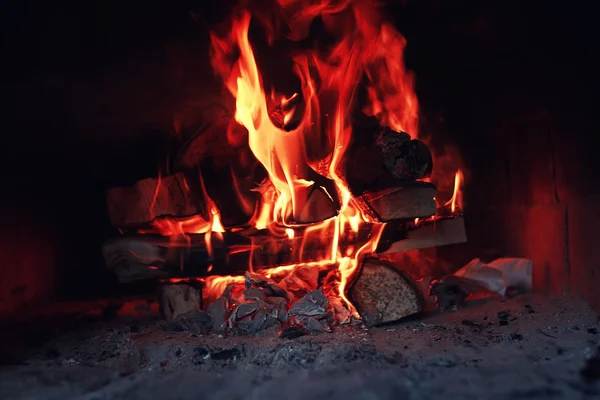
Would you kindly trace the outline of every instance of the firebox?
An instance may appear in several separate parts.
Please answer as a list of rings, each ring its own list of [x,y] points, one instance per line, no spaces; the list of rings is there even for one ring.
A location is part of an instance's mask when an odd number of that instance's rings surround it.
[[[556,59],[556,42],[548,38],[558,25],[570,27],[558,41],[583,43],[586,23],[571,23],[571,11],[509,3],[413,1],[381,3],[369,0],[229,1],[216,4],[63,7],[14,7],[15,16],[35,8],[31,20],[14,25],[14,58],[25,64],[14,69],[14,134],[9,143],[2,243],[5,255],[0,291],[2,334],[0,392],[8,398],[184,398],[202,396],[209,398],[377,398],[457,396],[461,398],[534,398],[596,396],[600,389],[600,349],[594,237],[598,166],[587,138],[590,124],[585,112],[586,63],[582,63],[576,45],[562,46],[564,57]]]
[[[425,142],[418,139],[418,103],[411,73],[404,68],[405,39],[368,1],[303,8],[296,4],[279,4],[271,20],[258,18],[261,12],[242,8],[211,33],[210,62],[235,102],[233,111],[219,101],[205,106],[203,125],[190,127],[184,116],[175,116],[177,134],[188,138],[177,152],[172,173],[142,180],[132,186],[110,188],[107,197],[110,222],[125,235],[103,246],[107,266],[124,282],[152,278],[161,280],[161,311],[170,321],[190,311],[208,323],[207,329],[240,329],[253,332],[278,323],[284,329],[330,331],[334,325],[349,323],[354,318],[371,325],[395,321],[424,310],[423,293],[406,272],[378,259],[376,254],[392,254],[420,248],[464,242],[466,238],[460,215],[464,176],[456,159],[434,159]],[[291,59],[290,71],[278,71],[268,78],[259,66],[277,59]],[[316,41],[308,27],[319,23],[324,38]],[[455,162],[454,179],[443,175],[451,166],[442,164]],[[281,90],[276,83],[287,80],[293,82]],[[250,31],[253,15],[258,28]],[[255,52],[253,48],[266,44],[265,50]],[[443,165],[433,173],[438,161]],[[292,86],[295,92],[282,92]]]

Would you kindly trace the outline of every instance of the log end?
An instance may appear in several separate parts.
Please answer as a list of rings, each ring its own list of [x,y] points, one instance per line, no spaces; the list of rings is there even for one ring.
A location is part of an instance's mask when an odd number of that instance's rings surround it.
[[[367,326],[374,326],[399,320],[406,317],[423,311],[425,303],[423,295],[417,285],[407,274],[380,260],[374,259],[365,261],[359,274],[348,293],[349,297]]]

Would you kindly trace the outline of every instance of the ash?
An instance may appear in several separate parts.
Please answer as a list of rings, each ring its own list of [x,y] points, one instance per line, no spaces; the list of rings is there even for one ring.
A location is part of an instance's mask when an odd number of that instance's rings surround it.
[[[335,327],[331,333],[309,334],[293,332],[278,337],[278,325],[263,331],[258,335],[223,333],[199,334],[188,331],[172,331],[159,321],[156,304],[149,300],[129,301],[119,304],[105,302],[69,306],[24,316],[22,322],[7,321],[2,329],[0,399],[132,399],[136,398],[183,399],[278,399],[429,399],[451,396],[462,399],[513,399],[596,398],[600,395],[600,325],[594,312],[578,297],[547,298],[537,295],[523,295],[512,299],[470,303],[455,312],[436,312],[391,325],[367,329],[356,326]]]
[[[301,333],[331,332],[330,324],[335,322],[335,310],[333,304],[329,312],[329,300],[318,286],[318,272],[314,268],[302,267],[277,283],[259,275],[247,272],[243,284],[235,283],[228,285],[221,296],[209,305],[206,312],[199,310],[194,310],[177,317],[170,325],[171,329],[184,330],[200,333],[218,332],[235,330],[245,333],[256,333],[274,326],[298,327],[294,330],[282,331],[283,336],[297,336]]]

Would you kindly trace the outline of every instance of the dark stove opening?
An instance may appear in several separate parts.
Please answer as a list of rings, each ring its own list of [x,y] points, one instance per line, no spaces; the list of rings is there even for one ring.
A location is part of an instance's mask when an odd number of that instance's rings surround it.
[[[469,314],[445,315],[419,331],[420,320],[406,322],[418,337],[411,339],[410,332],[379,352],[388,330],[407,330],[406,326],[375,328],[373,348],[358,347],[358,332],[344,343],[343,358],[358,350],[360,361],[380,365],[421,365],[405,347],[431,336],[432,343],[455,341],[450,347],[464,351],[455,329],[482,330],[493,316],[495,326],[506,319],[514,331],[489,334],[507,346],[524,340],[533,348],[548,339],[561,351],[579,352],[575,369],[592,378],[597,322],[585,304],[568,296],[579,295],[598,313],[600,301],[595,289],[597,279],[595,235],[599,166],[594,152],[591,111],[591,67],[586,50],[591,45],[590,24],[584,7],[556,7],[545,4],[467,2],[405,1],[385,5],[407,40],[406,64],[416,75],[422,131],[433,133],[429,146],[436,156],[459,160],[468,180],[464,188],[464,218],[468,242],[417,252],[422,268],[438,276],[454,272],[477,256],[487,262],[499,257],[524,257],[532,260],[534,293],[552,296],[551,307],[538,298],[511,301]],[[11,94],[3,162],[4,180],[2,246],[4,257],[0,282],[0,310],[11,337],[28,329],[55,304],[84,304],[76,330],[114,322],[114,304],[156,299],[156,282],[142,282],[124,285],[107,269],[101,251],[102,244],[120,234],[110,223],[105,194],[110,187],[130,185],[141,179],[170,173],[182,139],[175,134],[174,115],[191,117],[213,99],[225,98],[221,82],[212,72],[208,58],[209,30],[227,17],[230,5],[223,2],[219,7],[196,4],[120,5],[107,3],[78,6],[29,2],[11,8],[11,24],[6,25],[7,51],[12,60],[5,75]],[[120,375],[138,374],[142,368],[173,369],[178,357],[151,355],[152,361],[137,360],[126,367],[111,350],[114,361],[69,357],[70,342],[55,342],[47,324],[15,351],[1,351],[9,364],[21,363],[51,347],[61,353],[52,362],[62,366],[77,363],[118,366]],[[194,337],[198,342],[186,347],[170,341],[190,357],[189,363],[200,369],[215,368],[200,359],[233,365],[241,357],[265,365],[290,367],[295,356],[276,347],[270,364],[257,362],[261,343],[254,349],[241,339],[226,336],[215,341]],[[298,340],[299,363],[343,363],[322,356],[329,342],[321,337],[314,343]],[[522,322],[531,316],[525,305],[574,319],[581,318],[568,326],[553,320],[550,330]],[[132,312],[145,323],[131,322],[115,329],[127,336],[140,334],[157,305]],[[464,361],[432,354],[423,368],[450,368]],[[553,357],[544,368],[558,371],[561,360]],[[121,350],[138,356],[149,348]],[[101,318],[87,311],[85,307],[100,308]],[[551,388],[563,394],[570,390],[560,385]],[[445,337],[444,325],[453,332]]]

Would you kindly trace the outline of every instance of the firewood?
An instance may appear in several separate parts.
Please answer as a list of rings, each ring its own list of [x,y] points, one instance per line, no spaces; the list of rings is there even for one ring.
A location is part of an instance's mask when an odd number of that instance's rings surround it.
[[[244,257],[243,252],[231,255],[227,253],[237,251],[239,246],[243,249],[249,249],[248,245],[230,243],[226,245],[220,244],[217,237],[213,237],[210,252],[203,235],[190,235],[186,237],[168,237],[149,235],[139,235],[128,237],[122,237],[110,240],[101,248],[108,269],[116,274],[121,284],[143,279],[201,277],[214,273],[226,275],[231,274],[241,274],[246,270],[247,262],[247,255],[244,263],[236,259],[240,254]]]
[[[424,182],[413,182],[402,186],[382,190],[374,192],[368,192],[356,198],[365,214],[371,218],[374,222],[388,222],[392,220],[405,219],[425,218],[436,214],[436,203],[434,199],[436,193],[436,189],[434,185]]]
[[[432,156],[430,151],[424,143],[416,139],[411,139],[410,135],[404,132],[397,132],[390,129],[381,127],[375,119],[366,118],[353,123],[354,133],[353,140],[345,156],[345,171],[341,171],[346,178],[349,187],[353,194],[359,195],[367,191],[375,191],[396,186],[404,182],[408,182],[427,177],[431,174],[433,166]]]
[[[182,127],[182,135],[187,139],[182,144],[174,160],[175,168],[186,171],[194,171],[195,176],[201,176],[207,194],[215,204],[220,213],[221,223],[225,226],[236,226],[246,224],[254,213],[259,197],[257,190],[259,182],[263,180],[266,172],[248,146],[247,130],[235,121],[230,110],[217,99],[201,109],[193,109],[200,117],[191,116],[187,125]],[[201,191],[195,195],[203,195]]]
[[[170,275],[168,271],[157,268],[156,265],[164,263],[165,259],[165,250],[151,241],[147,241],[140,237],[132,238],[120,238],[111,240],[105,243],[102,247],[102,252],[108,269],[116,273],[118,278],[121,283],[125,283],[143,279],[162,278],[169,278]]]
[[[251,254],[253,265],[257,268],[288,264],[301,261],[313,261],[325,259],[330,255],[329,243],[320,242],[318,235],[312,240],[305,240],[300,232],[294,239],[271,237],[269,231],[259,232],[250,230],[252,235],[243,231],[236,233],[226,232],[220,238],[216,235],[212,235],[210,253],[203,234],[184,237],[168,237],[149,235],[126,236],[110,240],[102,248],[107,268],[116,274],[119,280],[124,283],[144,279],[202,277],[213,274],[221,275],[242,274],[246,271]],[[387,225],[375,254],[388,254],[423,248],[466,242],[466,237],[462,218],[452,218],[425,223],[421,226],[408,231],[391,223]],[[292,250],[300,248],[304,241],[305,247],[301,260],[297,259],[298,253]]]
[[[173,282],[166,281],[159,284],[159,310],[162,318],[168,321],[172,321],[176,318],[190,311],[202,309],[202,289],[201,282],[190,280],[191,281]]]
[[[430,221],[420,224],[418,228],[412,229],[406,232],[404,240],[398,240],[396,235],[391,232],[391,238],[381,239],[377,253],[380,254],[389,254],[398,253],[410,250],[428,248],[467,242],[466,232],[463,217],[455,217]],[[383,235],[386,236],[385,230]]]
[[[296,223],[301,224],[308,224],[321,222],[337,215],[338,211],[338,205],[333,198],[325,188],[321,186],[313,185],[306,201],[302,209],[296,217]]]
[[[189,179],[181,172],[176,174],[159,178],[149,178],[138,181],[135,185],[127,187],[117,187],[107,190],[107,201],[110,220],[113,225],[119,227],[126,227],[142,225],[162,216],[187,217],[197,214],[205,214],[204,201],[201,190],[197,190],[194,179]]]
[[[410,135],[404,132],[398,132],[385,128],[380,131],[376,137],[376,144],[378,149],[380,149],[386,168],[394,178],[402,180],[413,180],[423,178],[431,174],[433,165],[432,156],[427,146],[419,140],[410,138]]]
[[[420,312],[424,310],[424,299],[421,291],[416,284],[407,274],[391,265],[377,259],[369,259],[364,262],[359,273],[347,294],[366,325],[373,326],[395,321]]]

